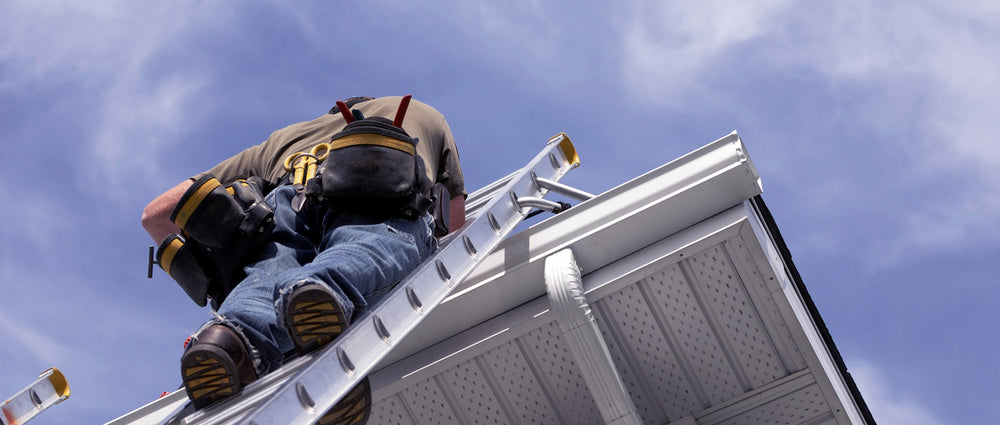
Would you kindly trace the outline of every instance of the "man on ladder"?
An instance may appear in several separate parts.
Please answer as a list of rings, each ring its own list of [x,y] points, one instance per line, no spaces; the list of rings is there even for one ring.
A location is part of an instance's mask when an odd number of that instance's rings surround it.
[[[289,354],[304,354],[325,345],[342,333],[351,320],[380,298],[437,249],[436,237],[463,226],[466,194],[457,148],[444,117],[432,107],[408,97],[354,98],[340,103],[324,116],[278,130],[264,141],[185,181],[154,199],[143,211],[142,225],[159,245],[156,262],[202,307],[210,300],[216,316],[193,335],[181,359],[182,377],[188,396],[199,409],[239,392],[244,386],[281,366]],[[370,413],[370,390],[366,379],[320,419],[320,423],[364,423]]]

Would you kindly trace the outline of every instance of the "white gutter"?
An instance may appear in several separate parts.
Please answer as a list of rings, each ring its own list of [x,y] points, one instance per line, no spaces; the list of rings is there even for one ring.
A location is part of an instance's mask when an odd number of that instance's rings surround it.
[[[383,360],[383,367],[544,294],[545,290],[542,280],[545,257],[565,248],[572,248],[578,264],[585,273],[595,270],[689,226],[760,194],[762,190],[759,175],[738,135],[734,132],[699,149],[578,205],[507,239],[436,309]]]

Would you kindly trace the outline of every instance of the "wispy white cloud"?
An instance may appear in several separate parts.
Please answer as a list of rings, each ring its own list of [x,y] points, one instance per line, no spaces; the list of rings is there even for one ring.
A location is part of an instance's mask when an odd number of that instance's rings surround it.
[[[172,76],[154,83],[149,91],[136,92],[126,79],[138,78],[134,75],[127,75],[107,91],[103,108],[103,119],[95,129],[91,153],[98,167],[90,168],[90,182],[101,182],[106,185],[104,193],[126,195],[138,180],[153,182],[153,186],[160,186],[165,179],[159,172],[163,151],[178,141],[178,135],[182,133],[183,123],[188,122],[190,115],[189,108],[201,89],[206,83],[193,76]]]
[[[905,424],[940,425],[944,424],[917,400],[907,395],[887,380],[875,366],[865,361],[852,362],[850,370],[859,388],[877,423],[884,425],[901,425]]]
[[[645,101],[678,106],[682,104],[684,95],[704,88],[700,79],[720,57],[739,45],[750,41],[766,33],[790,2],[786,0],[771,0],[760,2],[745,2],[724,0],[665,2],[640,0],[622,4],[623,12],[618,21],[623,52],[622,73],[634,96]]]
[[[866,84],[884,90],[885,96],[871,100],[894,109],[915,109],[916,119],[927,149],[935,158],[927,163],[954,166],[948,160],[969,161],[991,168],[1000,163],[1000,155],[982,155],[986,153],[1000,153],[1000,145],[982,143],[983,132],[999,129],[991,108],[1000,92],[1000,56],[992,43],[1000,33],[993,23],[1000,17],[995,7],[981,6],[975,2],[942,4],[926,2],[873,2],[856,0],[827,5],[827,9],[806,17],[804,30],[787,32],[797,40],[779,39],[785,48],[771,50],[767,57],[794,66],[806,66],[834,80]],[[877,114],[870,125],[894,129]],[[941,158],[941,153],[952,154],[954,158]],[[802,16],[788,14],[789,21]],[[888,116],[892,110],[881,109]]]
[[[7,316],[4,312],[0,310],[0,328],[4,337],[5,344],[12,348],[16,347],[19,351],[27,353],[47,364],[58,364],[67,351],[66,347],[60,342]]]
[[[1000,56],[992,42],[1000,33],[992,23],[998,19],[996,7],[974,2],[941,4],[908,2],[896,3],[853,1],[833,3],[838,6],[824,12],[821,26],[818,18],[807,28],[823,28],[805,33],[805,39],[811,41],[799,49],[778,49],[773,56],[800,66],[808,66],[834,81],[845,81],[878,88],[884,95],[870,98],[866,125],[888,136],[891,145],[881,147],[897,151],[900,156],[910,159],[912,168],[901,175],[922,173],[924,179],[936,174],[942,179],[954,178],[957,182],[945,191],[928,187],[927,196],[938,201],[916,208],[905,206],[899,210],[899,231],[877,247],[880,255],[867,256],[883,263],[920,252],[938,252],[959,247],[973,239],[997,240],[1000,233],[994,224],[1000,215],[1000,144],[989,141],[990,135],[1000,132],[1000,125],[995,116],[995,101],[1000,95]],[[912,136],[892,137],[893,133]]]
[[[752,3],[720,0],[709,2],[631,2],[620,25],[624,52],[623,71],[636,97],[665,106],[681,106],[693,95],[705,97],[708,81],[731,72],[712,68],[729,54],[750,57],[775,69],[797,69],[824,77],[829,84],[850,85],[873,93],[850,110],[851,119],[871,133],[881,135],[882,144],[871,149],[890,150],[909,160],[908,170],[893,170],[897,178],[905,175],[955,177],[967,184],[927,195],[940,199],[939,207],[901,209],[897,233],[888,236],[888,246],[878,246],[882,254],[957,248],[972,238],[1000,239],[1000,231],[993,224],[1000,216],[1000,145],[989,138],[1000,131],[995,104],[1000,95],[1000,55],[995,46],[1000,30],[994,23],[1000,18],[1000,9],[992,2],[876,2],[864,0],[804,4],[778,0]],[[898,256],[879,255],[880,261],[894,261]]]
[[[81,3],[68,2],[9,2],[5,7],[1,36],[0,58],[6,70],[0,90],[11,91],[21,87],[53,82],[71,85],[94,95],[86,104],[99,117],[92,134],[84,134],[73,143],[85,143],[90,166],[75,170],[88,180],[84,186],[99,182],[111,185],[158,179],[159,152],[171,143],[177,125],[190,114],[187,109],[201,87],[207,84],[204,77],[187,70],[157,76],[150,62],[169,54],[168,46],[193,23],[199,22],[193,17],[210,12],[207,4],[198,1],[154,2],[103,1]],[[81,100],[51,99],[55,103]]]

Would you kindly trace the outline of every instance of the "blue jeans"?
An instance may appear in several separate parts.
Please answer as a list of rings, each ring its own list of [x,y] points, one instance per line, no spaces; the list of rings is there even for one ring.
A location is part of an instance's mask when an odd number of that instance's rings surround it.
[[[292,186],[286,184],[267,194],[266,201],[274,211],[275,225],[271,238],[264,246],[256,261],[245,267],[247,277],[232,290],[218,310],[216,318],[205,325],[224,323],[238,332],[247,344],[259,377],[280,367],[285,353],[295,349],[284,324],[283,311],[287,295],[299,285],[306,283],[324,283],[332,290],[344,308],[347,317],[358,316],[390,290],[438,247],[432,232],[432,219],[428,213],[414,221],[392,214],[377,216],[309,202],[298,213],[291,208],[291,200],[296,193]]]

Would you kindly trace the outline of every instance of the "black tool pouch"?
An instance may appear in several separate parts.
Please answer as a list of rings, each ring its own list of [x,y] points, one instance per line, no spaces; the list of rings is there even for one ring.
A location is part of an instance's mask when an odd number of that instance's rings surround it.
[[[238,179],[224,186],[241,207],[243,216],[237,228],[237,237],[241,238],[244,242],[259,243],[270,234],[274,227],[273,212],[269,206],[265,203],[264,196],[268,191],[268,184],[261,177],[252,177],[245,179]]]
[[[184,291],[198,306],[204,307],[211,298],[213,308],[217,309],[232,289],[244,277],[242,266],[233,268],[230,264],[237,264],[245,254],[241,249],[210,249],[193,239],[177,234],[170,234],[160,245],[156,254],[156,261],[160,266]]]
[[[215,274],[211,264],[205,264],[198,248],[188,245],[184,237],[178,234],[170,234],[160,245],[156,254],[156,261],[160,266],[171,278],[175,280],[184,291],[198,306],[202,307],[206,305],[209,292],[212,285],[212,278]]]
[[[423,160],[415,154],[418,139],[410,137],[402,128],[393,126],[386,118],[375,117],[351,122],[340,132],[332,137],[326,158],[317,176],[307,183],[306,194],[323,201],[330,201],[347,209],[376,213],[394,213],[414,220],[432,207]]]
[[[195,181],[183,195],[171,213],[170,219],[190,237],[209,248],[222,248],[235,243],[244,243],[257,240],[268,235],[273,228],[273,212],[264,201],[265,182],[258,177],[235,180],[224,186],[212,175],[207,175]]]
[[[210,247],[222,247],[229,239],[244,218],[243,209],[237,201],[213,175],[206,175],[193,183],[183,195],[171,213],[170,219],[189,235],[203,244]]]
[[[414,188],[417,159],[415,151],[417,139],[410,137],[400,129],[393,127],[387,120],[376,118],[356,121],[350,124],[330,142],[330,149],[323,165],[321,173],[323,195],[330,198],[365,198],[398,199],[408,196]]]
[[[231,290],[244,277],[243,268],[262,242],[269,237],[274,227],[273,212],[264,201],[265,182],[257,177],[236,180],[223,186],[213,177],[209,175],[196,181],[185,193],[171,214],[171,220],[184,231],[184,236],[173,234],[161,243],[157,255],[157,262],[200,307],[206,305],[206,298],[211,296],[215,309],[222,302]]]

